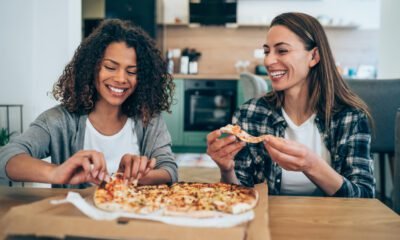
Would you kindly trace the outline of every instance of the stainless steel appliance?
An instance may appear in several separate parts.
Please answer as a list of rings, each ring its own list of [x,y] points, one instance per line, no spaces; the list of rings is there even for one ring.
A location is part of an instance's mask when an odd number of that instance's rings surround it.
[[[231,119],[236,107],[237,84],[237,80],[185,80],[185,90],[184,127],[184,131],[207,131],[214,130],[231,122]]]

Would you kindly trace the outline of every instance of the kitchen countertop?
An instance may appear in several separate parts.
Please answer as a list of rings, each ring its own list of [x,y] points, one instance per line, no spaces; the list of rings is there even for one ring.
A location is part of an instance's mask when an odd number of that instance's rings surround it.
[[[172,74],[173,78],[176,79],[188,79],[207,80],[240,80],[240,75],[238,74],[222,74],[224,73],[218,74],[180,74],[176,73],[178,74]],[[263,78],[267,80],[269,79],[267,75],[256,75]]]
[[[211,80],[209,79],[216,80],[239,80],[239,74],[194,74],[190,75],[186,74],[172,74],[173,78],[176,79],[200,79]]]

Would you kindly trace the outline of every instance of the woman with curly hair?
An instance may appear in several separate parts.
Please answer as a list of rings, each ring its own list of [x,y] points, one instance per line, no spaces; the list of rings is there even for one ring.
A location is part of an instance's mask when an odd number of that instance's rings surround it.
[[[83,40],[70,63],[66,66],[63,73],[53,88],[53,95],[61,104],[42,113],[21,136],[15,138],[0,151],[1,178],[16,181],[27,181],[51,183],[55,187],[86,187],[90,182],[97,184],[108,178],[111,173],[122,172],[126,181],[139,181],[139,184],[157,184],[177,181],[177,167],[171,149],[171,139],[166,126],[160,115],[162,111],[168,111],[171,104],[174,86],[160,52],[155,46],[154,42],[146,33],[127,22],[115,19],[104,21],[90,36]],[[51,156],[51,163],[39,160]]]
[[[220,168],[222,181],[250,186],[267,181],[270,195],[291,195],[357,197],[372,198],[375,194],[375,180],[373,172],[373,163],[370,152],[371,134],[371,116],[365,103],[351,91],[337,70],[325,32],[316,18],[303,13],[291,13],[280,14],[273,19],[268,31],[264,48],[265,54],[264,63],[269,73],[269,77],[272,83],[273,91],[260,98],[252,99],[242,105],[233,117],[233,123],[238,125],[253,136],[266,135],[264,143],[246,144],[236,141],[234,136],[219,138],[222,131],[216,130],[208,135],[208,153]]]

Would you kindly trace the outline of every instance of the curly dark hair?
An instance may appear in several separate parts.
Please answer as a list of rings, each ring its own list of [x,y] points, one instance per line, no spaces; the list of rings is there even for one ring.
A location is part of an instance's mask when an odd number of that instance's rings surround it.
[[[161,52],[157,48],[154,41],[141,29],[135,26],[130,22],[117,19],[106,19],[79,45],[72,59],[66,66],[62,74],[54,86],[52,92],[55,98],[70,112],[81,114],[88,114],[93,110],[98,97],[95,83],[106,48],[112,43],[117,42],[125,42],[128,47],[134,48],[136,52],[138,68],[137,73],[137,79],[138,83],[136,88],[132,95],[128,97],[122,105],[122,112],[129,117],[136,116],[140,117],[146,124],[154,116],[162,111],[166,111],[170,112],[170,107],[175,86],[173,82],[172,77],[167,71],[166,63],[162,56]]]

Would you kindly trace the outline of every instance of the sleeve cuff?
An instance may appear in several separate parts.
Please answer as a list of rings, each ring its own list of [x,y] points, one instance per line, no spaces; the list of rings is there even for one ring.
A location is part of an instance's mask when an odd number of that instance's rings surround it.
[[[172,166],[166,165],[168,166],[164,165],[158,169],[163,169],[167,171],[169,174],[171,178],[171,183],[174,183],[178,181],[178,172],[176,167],[171,165]]]
[[[349,197],[348,190],[349,189],[347,185],[350,184],[352,184],[345,178],[343,178],[343,182],[341,186],[334,195],[331,196],[334,197]]]
[[[8,177],[6,170],[6,166],[11,158],[19,154],[24,153],[26,152],[22,151],[18,151],[14,152],[8,151],[6,152],[0,151],[0,182],[13,181],[13,180]],[[4,156],[1,156],[2,155]]]

